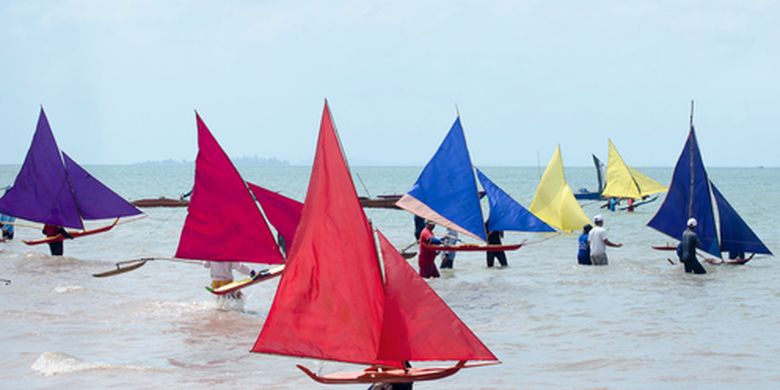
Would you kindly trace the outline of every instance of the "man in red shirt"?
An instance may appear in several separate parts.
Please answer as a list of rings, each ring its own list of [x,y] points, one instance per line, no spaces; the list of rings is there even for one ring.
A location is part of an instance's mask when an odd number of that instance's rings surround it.
[[[62,227],[57,225],[47,224],[43,227],[42,233],[48,237],[54,237],[58,235],[62,235],[63,239],[67,238],[69,239],[73,237]],[[49,244],[51,255],[56,256],[62,256],[64,251],[64,247],[63,240],[58,241],[47,243]]]
[[[427,248],[424,244],[433,245],[438,245],[442,242],[437,238],[433,236],[433,230],[436,224],[431,221],[427,221],[426,227],[422,231],[420,235],[420,242],[418,259],[419,273],[421,277],[426,278],[439,277],[440,275],[436,266],[435,261],[437,254],[436,250]]]

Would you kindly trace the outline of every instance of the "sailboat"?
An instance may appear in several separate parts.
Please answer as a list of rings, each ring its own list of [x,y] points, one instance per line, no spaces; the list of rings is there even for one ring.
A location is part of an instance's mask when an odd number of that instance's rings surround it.
[[[12,186],[0,200],[0,213],[35,222],[79,229],[68,233],[74,238],[106,232],[116,226],[120,218],[143,214],[141,212],[94,177],[70,157],[59,149],[42,106],[41,108],[35,133],[24,162]],[[98,220],[114,218],[113,224],[94,229],[85,229],[84,220]],[[64,240],[62,234],[37,240],[24,240],[25,244],[32,245],[55,242]]]
[[[370,365],[363,371],[318,375],[302,365],[297,366],[308,376],[321,383],[395,383],[437,379],[454,374],[467,365],[467,361],[486,361],[497,363],[497,359],[488,349],[416,273],[382,234],[374,231],[360,205],[347,163],[326,100],[323,112],[311,177],[300,224],[268,316],[253,348],[252,352]],[[459,361],[455,365],[447,367],[405,368],[405,361]]]
[[[773,255],[772,253],[740,216],[708,177],[697,141],[693,124],[693,102],[692,102],[689,134],[684,147],[674,169],[670,186],[664,201],[653,218],[648,222],[648,226],[677,240],[681,240],[688,218],[696,218],[698,225],[696,232],[701,243],[700,249],[720,259],[722,251],[742,255],[735,257],[731,263],[746,263],[751,258],[745,258],[744,253]],[[654,246],[654,249],[665,250],[675,250],[676,246]],[[718,216],[716,221],[713,205],[717,208]]]
[[[488,197],[489,207],[488,229],[492,231],[510,231],[533,232],[553,232],[556,230],[529,211],[498,186],[484,174],[481,170],[477,169],[477,176]]]
[[[571,232],[580,229],[589,222],[587,217],[581,207],[577,202],[566,180],[560,145],[556,149],[541,178],[529,210],[547,224],[565,232]]]
[[[640,200],[647,199],[639,203],[633,203],[633,207],[654,201],[658,196],[648,199],[649,196],[667,191],[667,187],[626,164],[611,140],[608,140],[609,146],[609,153],[606,177],[606,186],[602,192],[602,196],[606,198],[611,198],[609,197]]]
[[[580,188],[575,195],[574,193],[575,199],[582,200],[597,200],[602,198],[602,192],[606,183],[605,177],[606,167],[604,163],[594,154],[592,154],[592,159],[595,166],[596,173],[598,186],[596,191],[591,191],[586,188]]]
[[[397,206],[414,214],[448,228],[456,230],[483,242],[488,240],[473,166],[469,154],[459,115],[434,155],[424,168],[412,188],[397,201]],[[522,244],[504,245],[451,245],[447,246],[423,244],[434,249],[453,251],[476,251],[515,250],[520,248]]]
[[[294,231],[297,224],[294,212],[284,211],[283,207],[296,208],[290,204],[295,201],[270,192],[256,185],[246,183],[197,112],[196,115],[199,151],[195,163],[195,180],[187,215],[181,234],[175,257],[181,259],[240,262],[270,264],[284,264],[284,258],[261,211],[256,204],[252,194],[268,207],[265,212],[288,243],[294,242],[290,230]],[[282,265],[259,272],[256,278],[241,280],[210,291],[220,296],[248,286],[280,275],[284,269]]]

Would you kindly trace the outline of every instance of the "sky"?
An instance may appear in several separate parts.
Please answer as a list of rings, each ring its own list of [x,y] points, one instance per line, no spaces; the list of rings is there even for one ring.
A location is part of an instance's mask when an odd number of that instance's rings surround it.
[[[589,166],[591,152],[606,160],[607,139],[611,138],[629,165],[673,167],[687,135],[691,98],[696,100],[694,121],[706,165],[714,167],[780,166],[780,2],[772,1],[215,1],[116,0],[2,1],[0,6],[0,164],[21,164],[30,142],[41,104],[45,109],[60,147],[82,164],[124,164],[152,160],[194,160],[197,151],[194,109],[199,112],[229,156],[273,157],[299,164],[311,162],[324,99],[328,99],[345,150],[352,164],[423,165],[431,157],[455,119],[457,104],[475,166],[544,166],[559,143],[567,166]]]

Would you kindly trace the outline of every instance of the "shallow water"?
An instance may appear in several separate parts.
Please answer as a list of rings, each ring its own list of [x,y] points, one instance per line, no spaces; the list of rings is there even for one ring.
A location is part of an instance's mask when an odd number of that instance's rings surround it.
[[[661,200],[630,214],[602,212],[594,202],[585,205],[587,215],[604,214],[610,239],[626,244],[623,248],[609,250],[610,266],[597,268],[576,266],[576,235],[543,236],[510,232],[504,242],[535,242],[509,255],[509,269],[485,269],[484,253],[459,253],[455,261],[456,269],[429,283],[504,363],[498,366],[470,369],[442,381],[416,384],[419,389],[572,388],[777,388],[780,378],[776,357],[780,355],[780,286],[777,282],[778,262],[772,257],[757,258],[744,267],[708,267],[709,275],[689,276],[665,260],[668,254],[651,250],[649,245],[665,243],[667,238],[645,226]],[[0,287],[0,346],[0,382],[3,388],[105,387],[158,388],[183,385],[188,387],[317,388],[293,366],[298,362],[326,373],[356,366],[249,353],[269,309],[278,279],[247,289],[244,310],[224,310],[203,287],[209,283],[208,271],[196,263],[151,262],[136,271],[109,278],[92,278],[90,274],[111,269],[116,261],[152,255],[169,256],[174,253],[185,214],[185,209],[146,209],[148,218],[120,226],[106,234],[65,242],[67,258],[49,258],[46,247],[26,247],[20,239],[39,237],[39,230],[19,228],[15,242],[0,245],[0,278],[11,279],[13,284]],[[712,180],[771,249],[780,248],[777,232],[780,227],[780,169],[709,169]],[[126,198],[177,196],[191,187],[192,166],[86,166],[93,174]],[[305,194],[309,167],[239,167],[246,179],[301,200]],[[354,167],[372,194],[404,192],[414,182],[420,168]],[[537,168],[487,168],[483,171],[524,205],[529,205],[538,177]],[[403,211],[369,210],[368,215],[398,248],[412,242],[412,217]],[[594,187],[594,174],[591,168],[571,168],[567,172],[572,188]],[[0,165],[0,184],[11,183],[19,167]],[[644,169],[646,173],[666,183],[671,169]],[[359,194],[365,192],[357,180]]]

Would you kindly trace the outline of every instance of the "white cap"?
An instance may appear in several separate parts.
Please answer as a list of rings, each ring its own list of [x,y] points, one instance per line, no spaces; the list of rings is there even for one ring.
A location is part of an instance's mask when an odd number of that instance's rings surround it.
[[[603,217],[600,215],[595,215],[593,219],[594,223],[599,222],[603,222]]]
[[[697,220],[694,218],[690,218],[687,222],[687,226],[690,227],[696,227],[697,225]]]

